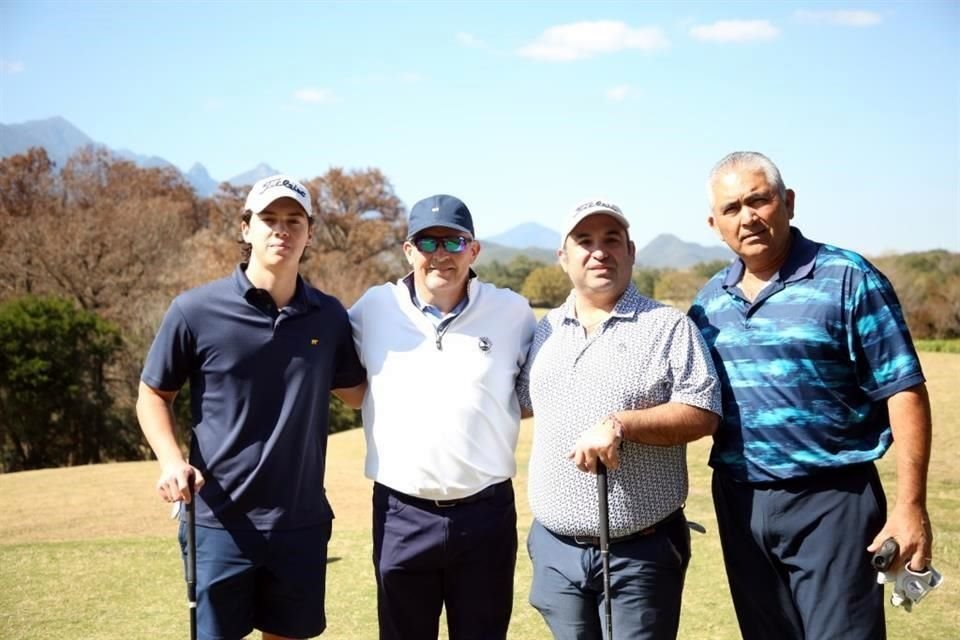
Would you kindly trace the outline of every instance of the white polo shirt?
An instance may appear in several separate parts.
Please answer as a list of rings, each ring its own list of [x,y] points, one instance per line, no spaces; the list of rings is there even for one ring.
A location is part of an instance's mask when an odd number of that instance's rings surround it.
[[[431,499],[459,499],[516,475],[515,453],[521,412],[514,387],[534,333],[536,322],[527,300],[512,291],[470,279],[466,307],[439,330],[411,300],[410,290],[403,279],[369,289],[349,311],[358,354],[368,373],[368,389],[361,407],[367,447],[365,470],[366,477],[408,495]]]

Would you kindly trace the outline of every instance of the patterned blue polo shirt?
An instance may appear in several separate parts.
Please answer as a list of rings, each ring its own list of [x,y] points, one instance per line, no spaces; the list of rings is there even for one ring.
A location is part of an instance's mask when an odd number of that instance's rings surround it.
[[[812,475],[824,469],[871,461],[883,456],[893,438],[885,399],[925,380],[894,289],[886,278],[865,259],[856,253],[808,240],[793,227],[791,252],[780,271],[751,304],[737,287],[745,267],[739,259],[713,277],[697,295],[689,314],[704,335],[721,380],[724,417],[715,436],[709,464],[743,482],[765,482]]]

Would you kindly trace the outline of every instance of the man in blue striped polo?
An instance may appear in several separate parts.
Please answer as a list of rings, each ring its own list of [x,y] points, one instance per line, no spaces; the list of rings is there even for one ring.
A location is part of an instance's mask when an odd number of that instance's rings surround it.
[[[919,570],[930,563],[932,535],[925,502],[932,422],[924,377],[896,296],[888,280],[859,254],[807,239],[793,225],[795,193],[786,188],[776,165],[758,152],[735,152],[722,159],[711,172],[708,184],[710,204],[709,224],[739,257],[702,287],[689,312],[709,346],[722,383],[723,416],[709,461],[714,470],[713,492],[728,579],[742,635],[746,640],[776,638],[884,638],[883,589],[876,581],[869,555],[891,536],[901,545],[898,562]],[[897,444],[897,496],[890,516],[874,462],[884,454],[894,440]]]

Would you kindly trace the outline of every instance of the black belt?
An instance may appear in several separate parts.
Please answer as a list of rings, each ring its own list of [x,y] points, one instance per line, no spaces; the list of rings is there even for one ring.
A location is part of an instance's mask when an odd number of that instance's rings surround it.
[[[491,498],[496,494],[498,488],[512,482],[509,480],[489,486],[478,492],[462,498],[441,500],[427,499],[409,495],[395,490],[382,484],[378,485],[402,501],[410,504],[446,508],[473,503]]]
[[[611,544],[630,541],[651,535],[665,525],[683,515],[682,506],[655,524],[624,536],[608,538],[608,543]],[[597,536],[589,536],[577,535],[575,536],[559,536],[568,539],[579,545],[597,547],[600,543],[600,538]]]

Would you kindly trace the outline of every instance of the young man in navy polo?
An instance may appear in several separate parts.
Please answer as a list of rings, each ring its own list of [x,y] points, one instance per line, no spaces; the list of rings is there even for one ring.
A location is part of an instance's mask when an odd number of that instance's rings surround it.
[[[265,640],[314,637],[326,628],[324,607],[326,552],[333,515],[323,489],[330,391],[338,388],[348,400],[361,393],[366,375],[356,355],[347,314],[340,302],[307,284],[298,274],[298,264],[313,234],[312,200],[306,187],[290,177],[279,175],[258,181],[248,194],[239,227],[247,258],[230,276],[178,295],[170,306],[147,357],[141,378],[137,410],[142,429],[162,468],[156,491],[167,502],[196,500],[198,629],[200,639],[240,638],[259,628]],[[189,462],[184,459],[177,441],[172,404],[179,390],[189,380],[193,423]],[[187,483],[191,476],[196,486],[192,497]],[[186,533],[181,523],[180,538],[183,549]]]

